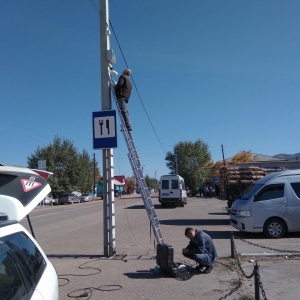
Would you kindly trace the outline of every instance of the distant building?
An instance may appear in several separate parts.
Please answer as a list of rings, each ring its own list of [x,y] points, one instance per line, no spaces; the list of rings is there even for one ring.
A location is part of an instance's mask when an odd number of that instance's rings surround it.
[[[114,190],[118,192],[120,194],[122,194],[124,190],[125,181],[125,177],[123,176],[114,176]],[[103,198],[103,181],[99,181],[97,184],[97,197]]]
[[[241,166],[257,166],[263,168],[275,168],[281,169],[283,168],[289,170],[300,169],[300,161],[298,160],[290,160],[264,155],[252,153],[252,162],[239,163],[236,165]],[[226,159],[227,162],[231,163],[232,161],[232,157]]]

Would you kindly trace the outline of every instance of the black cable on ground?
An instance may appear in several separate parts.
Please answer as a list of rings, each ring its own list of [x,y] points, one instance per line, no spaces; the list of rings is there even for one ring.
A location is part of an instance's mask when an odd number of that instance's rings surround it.
[[[96,291],[116,291],[122,289],[122,285],[102,285],[98,287],[89,287],[76,290],[72,291],[73,292],[68,293],[68,297],[71,298],[77,299],[81,299],[85,298],[87,300],[91,298],[93,292]],[[66,274],[58,275],[58,279],[60,280],[64,280],[67,282],[63,284],[59,284],[60,287],[63,286],[67,285],[70,281],[69,279],[64,277],[73,276],[80,277],[97,275],[101,273],[101,269],[94,267],[89,267],[91,266],[82,267],[85,265],[96,261],[100,261],[99,259],[95,259],[97,260],[88,261],[81,264],[78,268],[82,270],[89,269],[94,270],[94,272],[87,274]]]
[[[104,292],[113,291],[117,291],[123,288],[122,287],[121,285],[102,285],[96,288],[94,287],[83,288],[85,289],[80,289],[70,292],[68,295],[69,298],[79,299],[86,298],[85,300],[86,300],[90,299],[94,291],[100,291]],[[77,296],[76,294],[77,292]]]

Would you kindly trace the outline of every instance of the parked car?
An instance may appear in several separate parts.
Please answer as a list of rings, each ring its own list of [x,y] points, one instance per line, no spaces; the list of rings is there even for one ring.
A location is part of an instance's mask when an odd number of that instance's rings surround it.
[[[72,193],[66,193],[68,194],[64,194],[58,198],[58,204],[63,204],[68,203],[66,204],[80,203],[80,199],[76,194]]]
[[[85,193],[81,195],[80,198],[80,202],[89,202],[91,199],[91,195],[87,193]]]
[[[48,197],[47,195],[47,197],[43,199],[40,203],[40,205],[51,205],[49,206],[53,205],[56,205],[57,203],[57,199],[53,199],[52,197]]]
[[[0,187],[0,288],[0,299],[26,299],[31,300],[35,299],[54,300],[58,300],[59,298],[57,274],[54,267],[43,251],[39,244],[33,237],[19,222],[28,214],[48,195],[51,190],[48,182],[36,173],[27,168],[16,167],[0,165],[1,184]]]

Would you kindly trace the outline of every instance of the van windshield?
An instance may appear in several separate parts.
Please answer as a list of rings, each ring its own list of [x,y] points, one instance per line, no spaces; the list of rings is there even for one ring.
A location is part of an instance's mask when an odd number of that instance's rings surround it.
[[[258,190],[262,188],[263,185],[261,184],[253,184],[247,188],[246,189],[240,197],[240,199],[245,200],[247,200],[251,198]]]

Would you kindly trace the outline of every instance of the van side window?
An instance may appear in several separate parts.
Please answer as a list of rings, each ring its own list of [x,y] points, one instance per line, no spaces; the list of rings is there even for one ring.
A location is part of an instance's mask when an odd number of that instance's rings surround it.
[[[295,183],[291,183],[291,185],[297,197],[300,198],[300,182],[293,182]]]
[[[261,201],[274,199],[278,198],[282,198],[284,195],[284,184],[273,184],[275,185],[270,185],[266,187],[261,191],[258,194],[256,198],[256,201]]]
[[[179,189],[178,180],[171,180],[171,189]]]
[[[162,185],[161,183],[162,189],[169,189],[169,180],[162,180]]]

